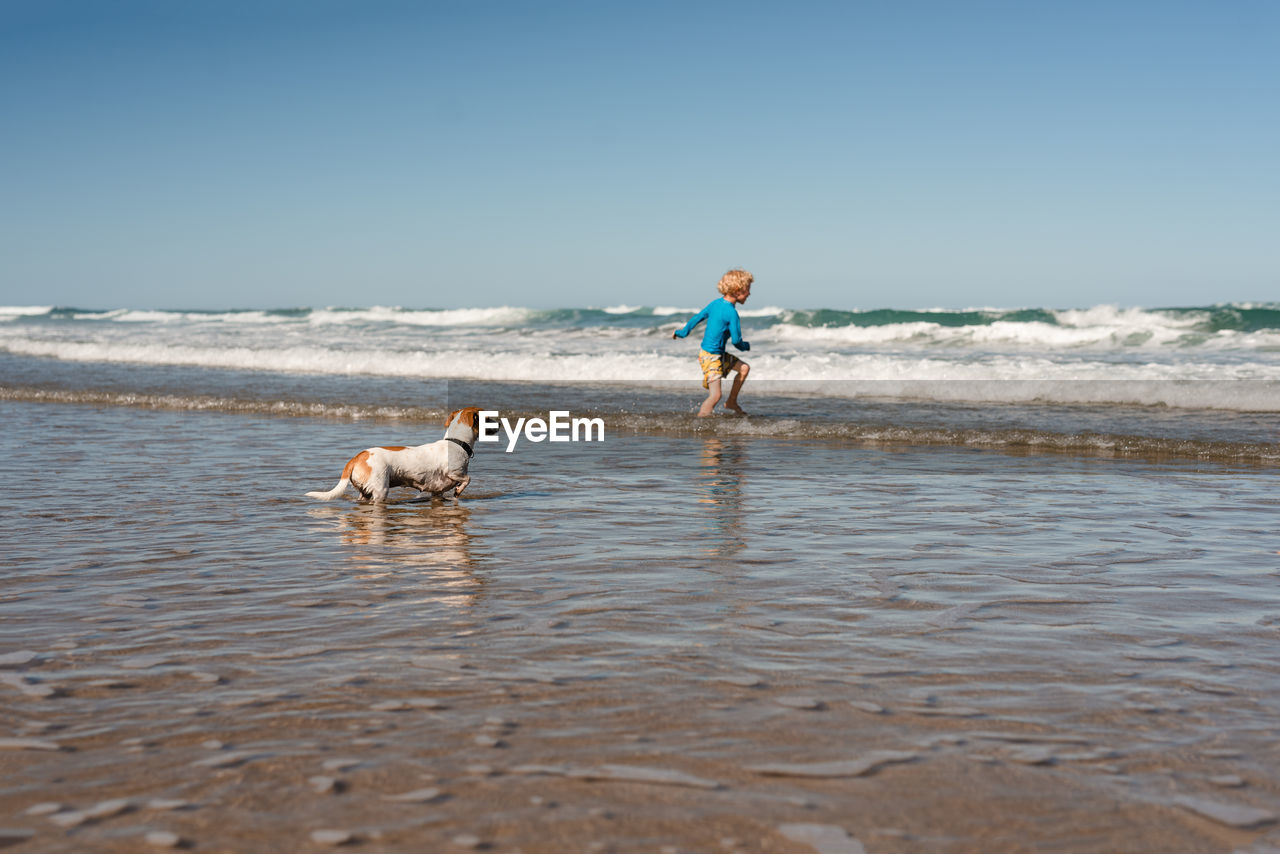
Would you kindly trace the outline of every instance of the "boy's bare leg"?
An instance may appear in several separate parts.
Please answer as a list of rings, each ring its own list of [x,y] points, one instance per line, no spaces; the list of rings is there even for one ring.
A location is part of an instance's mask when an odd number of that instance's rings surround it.
[[[736,413],[740,415],[746,415],[745,411],[741,409],[737,402],[738,394],[749,372],[749,366],[744,362],[738,365],[736,375],[725,403],[725,409]]]
[[[698,413],[698,417],[707,417],[711,415],[715,405],[719,402],[721,395],[721,380],[718,376],[708,380],[708,396],[702,404]]]

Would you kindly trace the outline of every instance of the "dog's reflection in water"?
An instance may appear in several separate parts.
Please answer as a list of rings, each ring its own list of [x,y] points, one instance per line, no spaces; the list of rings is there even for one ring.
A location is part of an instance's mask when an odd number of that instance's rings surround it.
[[[481,581],[471,572],[476,563],[468,526],[471,512],[467,506],[435,498],[384,504],[357,505],[338,515],[341,542],[353,548],[349,558],[359,571],[358,578],[371,580],[394,576],[402,582],[407,571],[412,571],[414,580],[428,586],[431,600],[464,607],[471,604],[481,587]]]

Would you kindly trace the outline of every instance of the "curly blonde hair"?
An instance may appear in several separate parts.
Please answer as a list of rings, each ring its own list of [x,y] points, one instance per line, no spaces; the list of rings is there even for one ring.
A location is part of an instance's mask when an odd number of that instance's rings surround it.
[[[742,269],[736,268],[728,271],[720,279],[717,287],[720,293],[726,296],[740,294],[752,285],[754,278],[751,273]]]

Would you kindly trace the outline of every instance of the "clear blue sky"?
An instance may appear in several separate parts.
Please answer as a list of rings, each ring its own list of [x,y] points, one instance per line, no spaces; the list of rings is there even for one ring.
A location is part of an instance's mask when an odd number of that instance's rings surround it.
[[[1029,0],[669,3],[265,0],[0,0],[0,304],[209,308],[384,304],[416,307],[700,304],[728,266],[746,266],[758,276],[753,303],[794,307],[1175,305],[1280,299],[1280,3],[1273,0]]]

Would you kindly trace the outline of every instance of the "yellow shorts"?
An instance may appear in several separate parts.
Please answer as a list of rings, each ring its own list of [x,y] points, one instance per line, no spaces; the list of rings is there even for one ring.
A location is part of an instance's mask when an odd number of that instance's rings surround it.
[[[723,377],[736,368],[742,362],[739,358],[727,352],[721,354],[711,353],[700,349],[698,357],[703,376],[702,384],[703,388],[708,388],[710,379]]]

